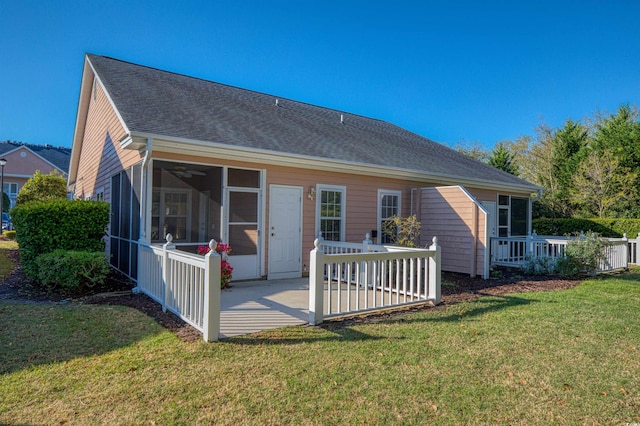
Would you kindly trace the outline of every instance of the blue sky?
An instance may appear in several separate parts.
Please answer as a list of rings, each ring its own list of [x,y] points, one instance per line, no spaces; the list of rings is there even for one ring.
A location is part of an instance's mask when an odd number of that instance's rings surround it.
[[[496,142],[534,134],[534,128],[543,121],[550,126],[561,126],[567,118],[581,119],[599,112],[613,112],[623,103],[640,104],[640,2],[634,1],[424,1],[217,1],[28,1],[0,0],[0,140],[17,140],[31,143],[71,146],[85,51],[388,121],[439,142],[454,146],[458,141],[476,142],[491,148]]]

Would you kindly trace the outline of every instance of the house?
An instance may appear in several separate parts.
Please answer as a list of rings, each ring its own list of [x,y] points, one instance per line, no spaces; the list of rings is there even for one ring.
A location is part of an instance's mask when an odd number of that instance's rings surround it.
[[[4,170],[4,175],[3,190],[9,197],[11,203],[10,208],[15,205],[18,193],[26,181],[34,175],[37,170],[44,174],[48,174],[54,171],[58,172],[62,176],[67,180],[71,153],[71,149],[64,147],[56,147],[49,145],[43,145],[29,144],[7,140],[0,142],[0,157],[7,160]]]
[[[87,53],[84,62],[68,183],[77,198],[87,194],[111,203],[112,217],[108,232],[107,249],[113,265],[136,280],[139,245],[163,244],[166,234],[172,234],[174,243],[195,246],[213,239],[231,244],[235,279],[299,277],[307,273],[314,239],[321,233],[325,240],[362,241],[368,232],[376,242],[382,242],[380,225],[388,216],[417,214],[422,224],[422,243],[427,246],[436,234],[442,247],[442,269],[488,277],[488,240],[490,236],[526,235],[531,229],[531,202],[540,188],[409,131],[383,121]]]

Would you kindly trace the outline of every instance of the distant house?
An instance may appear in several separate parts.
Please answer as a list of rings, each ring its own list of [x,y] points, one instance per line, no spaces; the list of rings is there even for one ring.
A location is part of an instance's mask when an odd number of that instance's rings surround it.
[[[71,154],[71,149],[63,147],[56,147],[49,145],[38,145],[12,141],[2,141],[0,144],[0,157],[7,160],[4,170],[4,182],[3,191],[8,194],[11,201],[11,208],[15,205],[17,194],[27,180],[33,176],[37,170],[44,174],[48,174],[55,170],[67,180]]]
[[[540,188],[397,126],[378,120],[113,59],[90,54],[85,57],[69,174],[69,186],[77,198],[90,196],[110,202],[112,212],[107,249],[113,265],[134,279],[138,278],[138,246],[164,243],[165,235],[171,233],[176,243],[192,244],[205,243],[211,238],[231,244],[235,279],[298,277],[308,273],[310,249],[319,233],[327,240],[362,241],[368,232],[381,243],[381,224],[388,216],[416,214],[422,223],[422,242],[425,246],[437,234],[442,248],[442,269],[487,277],[489,270],[488,240],[491,235],[527,235],[531,226],[531,201],[539,192]]]

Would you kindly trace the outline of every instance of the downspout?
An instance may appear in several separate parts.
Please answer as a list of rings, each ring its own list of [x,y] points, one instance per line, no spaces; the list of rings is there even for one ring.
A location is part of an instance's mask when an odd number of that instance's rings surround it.
[[[140,209],[141,231],[139,242],[147,242],[147,224],[148,220],[147,215],[147,209],[148,187],[147,181],[148,177],[147,168],[152,150],[152,138],[147,138],[145,155],[144,156],[141,167],[141,186],[142,184],[141,192]]]

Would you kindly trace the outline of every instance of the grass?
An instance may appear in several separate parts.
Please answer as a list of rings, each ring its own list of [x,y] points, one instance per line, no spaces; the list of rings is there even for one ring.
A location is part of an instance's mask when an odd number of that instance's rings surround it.
[[[514,294],[428,310],[386,322],[359,325],[332,331],[316,327],[292,327],[214,343],[184,343],[137,311],[122,307],[71,305],[23,305],[0,302],[0,423],[33,424],[445,424],[620,424],[640,422],[640,272],[588,280],[574,289],[559,292]]]
[[[14,268],[14,264],[7,256],[7,252],[11,249],[17,249],[18,246],[15,240],[0,240],[0,279],[4,279]]]

